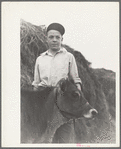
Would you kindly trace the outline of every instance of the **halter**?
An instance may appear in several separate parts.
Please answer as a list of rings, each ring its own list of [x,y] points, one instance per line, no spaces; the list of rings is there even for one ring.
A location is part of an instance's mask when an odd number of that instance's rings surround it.
[[[55,96],[54,101],[56,105],[56,106],[61,114],[61,116],[62,114],[63,116],[62,111],[59,107],[57,103],[57,88],[56,86],[55,92]],[[67,116],[66,118],[68,119]]]
[[[55,94],[55,99],[54,97],[55,103],[58,109],[62,116],[63,116],[63,112],[59,107],[57,103],[57,98],[58,100],[57,95],[57,89],[56,87]],[[75,137],[75,131],[76,123],[75,119],[72,119],[73,123],[74,131],[74,139]],[[69,118],[64,115],[65,118],[68,119],[69,119]],[[67,113],[67,112],[66,111],[66,113]]]
[[[58,98],[57,97],[57,89],[56,87],[55,94],[55,98],[54,99],[56,106],[63,117],[63,112],[65,111],[62,111],[59,107],[57,103]],[[64,115],[65,118],[68,119],[70,119],[68,117]],[[66,112],[64,113],[71,114],[67,112]],[[63,96],[63,95],[62,94],[62,96]],[[74,120],[74,119],[73,118],[73,120]]]

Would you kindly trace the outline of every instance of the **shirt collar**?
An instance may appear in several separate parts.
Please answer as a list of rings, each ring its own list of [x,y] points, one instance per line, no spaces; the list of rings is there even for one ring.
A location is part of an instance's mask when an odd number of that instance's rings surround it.
[[[68,51],[63,47],[56,53],[66,53]],[[41,54],[41,56],[50,55],[49,52],[49,50],[47,50],[47,51]]]

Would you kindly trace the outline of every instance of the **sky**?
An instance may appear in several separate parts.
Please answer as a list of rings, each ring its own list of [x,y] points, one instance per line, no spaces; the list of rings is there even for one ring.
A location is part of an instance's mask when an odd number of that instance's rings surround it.
[[[117,2],[20,2],[22,3],[19,2],[15,3],[9,3],[9,11],[8,11],[10,15],[17,16],[21,19],[22,19],[35,25],[44,25],[48,26],[51,23],[56,22],[60,23],[64,26],[66,31],[64,36],[62,37],[64,38],[63,43],[66,44],[79,51],[84,55],[86,59],[92,63],[92,67],[97,68],[102,68],[109,69],[115,71],[117,71],[118,67],[119,51],[119,3]]]

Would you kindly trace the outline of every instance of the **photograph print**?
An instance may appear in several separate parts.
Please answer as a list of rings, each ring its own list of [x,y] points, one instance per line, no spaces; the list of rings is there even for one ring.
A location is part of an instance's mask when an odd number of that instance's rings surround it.
[[[20,51],[18,51],[20,55],[20,73],[19,77],[20,81],[20,97],[15,101],[19,103],[19,110],[20,117],[18,117],[19,123],[18,127],[19,133],[19,143],[14,145],[18,147],[51,147],[54,145],[58,147],[109,147],[119,147],[119,104],[118,87],[119,59],[119,3],[117,2],[37,2],[14,2],[9,5],[5,4],[3,6],[10,8],[18,22],[19,43]],[[2,142],[6,147],[7,140]],[[3,130],[4,138],[7,134],[7,128],[5,135]]]

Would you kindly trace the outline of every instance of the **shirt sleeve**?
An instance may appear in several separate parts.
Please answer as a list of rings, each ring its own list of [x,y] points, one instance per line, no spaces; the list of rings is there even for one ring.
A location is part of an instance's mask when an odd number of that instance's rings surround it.
[[[70,62],[69,61],[70,65],[69,63],[70,67],[69,65],[70,69],[69,67],[70,73],[69,71],[70,77],[75,81],[73,82],[78,83],[82,84],[82,82],[80,78],[79,78],[77,66],[75,59],[73,55],[71,55]]]
[[[33,86],[38,87],[38,85],[40,82],[40,77],[39,68],[38,57],[36,60],[34,74],[34,81],[32,83]]]

